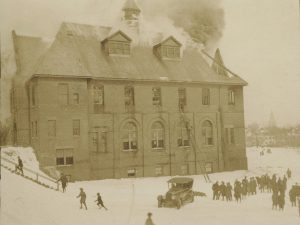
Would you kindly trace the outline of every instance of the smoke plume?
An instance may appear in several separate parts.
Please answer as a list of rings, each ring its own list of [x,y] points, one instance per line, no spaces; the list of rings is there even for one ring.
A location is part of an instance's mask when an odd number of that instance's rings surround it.
[[[144,16],[152,17],[163,16],[167,16],[173,21],[174,25],[185,30],[195,42],[204,44],[208,48],[212,47],[219,41],[222,36],[222,32],[225,24],[224,19],[224,12],[222,8],[219,0],[174,0],[156,0],[146,1],[142,0],[137,2],[142,7]]]

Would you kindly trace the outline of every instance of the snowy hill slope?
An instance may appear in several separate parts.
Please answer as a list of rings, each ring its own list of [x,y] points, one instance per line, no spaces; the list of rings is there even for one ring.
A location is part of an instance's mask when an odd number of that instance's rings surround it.
[[[207,197],[197,197],[194,203],[186,205],[179,210],[170,208],[157,208],[157,195],[166,193],[167,189],[166,181],[171,177],[127,179],[92,181],[71,183],[67,188],[67,193],[55,192],[33,183],[2,168],[1,194],[2,198],[1,209],[1,224],[6,225],[88,225],[96,224],[115,225],[133,225],[144,224],[148,212],[153,212],[153,220],[156,225],[175,225],[180,224],[190,225],[194,224],[217,225],[223,224],[238,225],[256,225],[280,225],[284,224],[295,225],[300,223],[300,219],[296,207],[292,208],[287,196],[286,205],[284,212],[276,211],[271,209],[271,193],[260,193],[255,196],[250,196],[239,204],[235,202],[212,201],[211,184],[205,183],[202,176],[190,176],[195,178],[194,190],[207,193]],[[233,181],[246,175],[250,176],[262,174],[268,172],[282,175],[289,166],[293,172],[293,179],[288,181],[288,190],[296,181],[300,182],[300,150],[290,149],[273,149],[272,154],[259,155],[259,151],[252,149],[248,149],[249,171],[239,171],[219,173],[210,175],[212,181]],[[76,197],[81,186],[87,194],[88,211],[79,209],[79,201]],[[98,209],[95,202],[97,192],[101,193],[104,203],[109,210]]]

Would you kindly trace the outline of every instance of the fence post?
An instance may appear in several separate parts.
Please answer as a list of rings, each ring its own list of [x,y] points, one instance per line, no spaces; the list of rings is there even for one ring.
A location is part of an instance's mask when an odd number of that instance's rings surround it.
[[[59,191],[59,182],[57,182],[57,191]]]
[[[39,174],[37,172],[36,175],[36,181],[38,181]]]

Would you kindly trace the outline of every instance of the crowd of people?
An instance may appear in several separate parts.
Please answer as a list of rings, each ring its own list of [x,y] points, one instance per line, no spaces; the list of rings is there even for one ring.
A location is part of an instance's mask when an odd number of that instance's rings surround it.
[[[271,176],[266,174],[259,176],[249,178],[245,177],[241,180],[243,181],[235,180],[233,187],[229,182],[225,183],[223,180],[220,184],[217,180],[212,186],[213,196],[213,200],[221,200],[232,201],[232,197],[233,195],[236,202],[241,202],[241,200],[246,198],[246,196],[253,195],[257,195],[257,187],[261,193],[265,192],[272,193],[272,209],[284,210],[285,202],[285,196],[287,188],[287,180],[291,178],[292,174],[292,170],[288,169],[283,177],[277,177],[275,173]],[[289,192],[289,196],[291,203],[292,207],[297,206],[297,196],[300,194],[298,188],[300,185],[294,185]],[[299,211],[300,209],[300,198],[298,198],[299,204]]]
[[[249,180],[246,176],[242,181],[237,180],[235,181],[233,186],[228,182],[227,181],[226,186],[224,181],[222,181],[220,185],[218,181],[212,185],[213,195],[213,200],[219,200],[219,199],[228,201],[232,201],[232,197],[234,196],[236,202],[241,202],[241,200],[246,198],[247,195],[255,195],[257,192],[257,184],[256,179],[252,176]]]

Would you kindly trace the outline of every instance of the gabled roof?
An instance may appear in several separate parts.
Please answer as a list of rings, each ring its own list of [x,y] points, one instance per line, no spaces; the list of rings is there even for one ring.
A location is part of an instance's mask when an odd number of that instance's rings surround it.
[[[211,68],[203,58],[201,53],[196,48],[186,47],[183,51],[183,57],[179,60],[162,60],[153,53],[153,46],[147,45],[133,45],[129,57],[115,56],[109,56],[101,47],[101,42],[109,37],[110,28],[64,23],[61,27],[55,39],[50,48],[43,48],[43,51],[38,51],[32,60],[34,62],[27,62],[26,55],[22,54],[18,56],[22,58],[24,66],[21,69],[25,67],[31,68],[31,72],[26,72],[28,76],[56,76],[69,77],[90,78],[108,80],[154,81],[169,82],[187,82],[216,84],[239,85],[246,85],[247,83],[237,75],[231,76],[220,76]],[[15,47],[19,48],[20,43],[27,42],[20,37],[21,40],[15,43]],[[71,31],[71,35],[68,35],[68,31]]]
[[[129,9],[138,10],[136,11],[141,11],[137,5],[135,1],[136,0],[127,0],[124,6],[123,5],[123,10]]]
[[[125,38],[128,42],[131,42],[132,40],[130,37],[120,30],[119,30],[115,32],[103,40],[102,42],[106,42],[108,40],[115,39],[113,38],[117,36],[120,35]]]
[[[217,48],[214,56],[214,60],[212,65],[212,69],[220,75],[227,76],[228,76],[228,74],[225,68],[225,66],[220,52],[219,48]]]
[[[175,43],[177,45],[179,46],[177,47],[181,47],[183,45],[181,43],[172,36],[169,36],[169,37],[159,43],[154,46],[155,48],[166,44],[167,42],[171,41]]]

